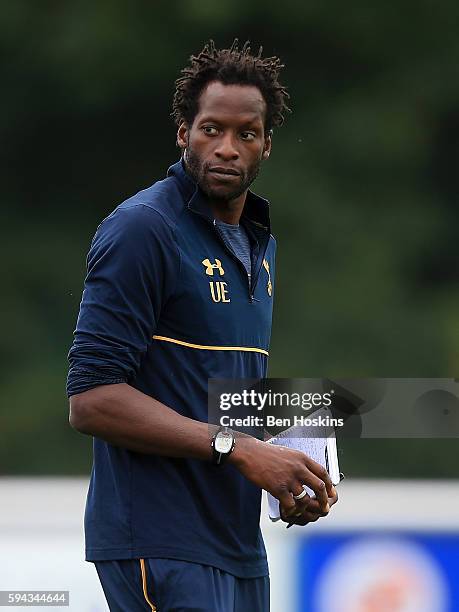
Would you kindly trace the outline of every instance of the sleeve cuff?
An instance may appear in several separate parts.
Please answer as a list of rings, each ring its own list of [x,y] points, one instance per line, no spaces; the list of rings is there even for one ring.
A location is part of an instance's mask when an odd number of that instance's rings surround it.
[[[104,385],[126,383],[127,379],[123,377],[112,375],[98,371],[93,371],[75,367],[70,369],[68,376],[66,389],[67,393],[67,397],[81,393],[96,387]]]

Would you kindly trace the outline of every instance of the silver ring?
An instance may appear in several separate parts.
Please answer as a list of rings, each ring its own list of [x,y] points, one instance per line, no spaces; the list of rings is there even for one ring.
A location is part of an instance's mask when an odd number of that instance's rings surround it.
[[[306,489],[302,489],[304,490],[298,495],[293,495],[293,498],[296,500],[300,500],[306,496],[307,494],[307,493]]]

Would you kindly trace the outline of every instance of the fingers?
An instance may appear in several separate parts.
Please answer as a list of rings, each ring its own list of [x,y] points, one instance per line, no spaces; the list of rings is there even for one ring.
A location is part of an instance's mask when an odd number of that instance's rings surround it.
[[[338,495],[337,491],[335,487],[333,487],[333,496],[329,498],[329,502],[330,506],[333,506],[338,500]]]
[[[325,468],[321,465],[306,455],[303,455],[305,459],[306,466],[308,467],[309,471],[313,473],[324,485],[325,490],[328,497],[333,497],[334,493],[334,487],[332,482],[330,476]],[[317,496],[317,492],[314,487],[310,487],[315,491]]]
[[[327,515],[320,508],[319,504],[316,499],[312,499],[307,493],[299,500],[295,500],[293,496],[297,496],[304,492],[302,485],[298,484],[290,494],[290,498],[287,502],[287,496],[283,499],[286,501],[280,501],[280,513],[282,519],[288,522],[298,524],[298,520],[305,521],[304,517],[307,517],[306,522],[310,522],[313,520],[317,520],[314,515],[318,517]],[[293,499],[294,503],[292,506],[290,499]]]
[[[289,518],[294,515],[303,515],[306,511],[311,512],[309,505],[311,500],[310,495],[305,495],[295,501],[294,496],[300,496],[303,492],[303,484],[310,488],[314,493],[315,500],[314,514],[321,516],[327,515],[331,507],[337,500],[337,494],[327,470],[302,452],[278,447],[268,449],[278,456],[278,461],[281,465],[282,469],[278,467],[268,472],[272,477],[272,481],[261,485],[279,500],[285,517]],[[309,516],[311,520],[315,517]]]
[[[305,470],[301,476],[300,475],[300,480],[315,492],[316,498],[318,502],[323,513],[328,513],[330,508],[329,504],[327,491],[325,482],[322,480],[309,470]]]
[[[281,518],[283,521],[297,525],[303,526],[311,522],[316,522],[319,518],[323,516],[322,512],[317,512],[313,509],[308,509],[301,511],[297,509],[289,514],[286,514],[281,505],[280,514]],[[318,504],[315,500],[311,500],[311,502],[315,502],[314,508],[318,508]]]
[[[281,512],[281,516],[284,520],[288,519],[296,513],[299,512],[296,505],[295,501],[291,492],[286,491],[279,495],[278,498],[280,504]]]
[[[330,510],[330,507],[328,511],[323,511],[319,503],[316,499],[311,499],[309,504],[306,510],[311,513],[316,514],[319,516],[323,517],[328,515]]]
[[[309,507],[310,501],[311,503],[311,498],[306,492],[301,484],[297,484],[292,492],[292,496],[298,496],[302,495],[301,499],[296,499],[294,497],[296,509],[295,515],[300,515],[304,513]]]
[[[285,510],[281,504],[280,509],[280,515],[281,519],[285,522],[296,524],[297,524],[297,520],[298,520],[303,516],[304,512],[302,512],[295,507],[292,511],[292,509],[288,510]]]
[[[303,486],[299,483],[292,487],[294,491],[287,491],[278,497],[280,504],[281,512],[281,516],[291,522],[294,518],[302,515],[308,509],[311,498],[304,490]],[[295,500],[294,495],[298,496],[305,493],[301,498],[302,499]]]
[[[327,516],[329,512],[324,512],[321,507],[319,503],[316,499],[311,499],[307,509],[307,511],[311,513],[316,514],[319,516]]]
[[[309,512],[317,513],[325,516],[327,514],[323,514],[319,503],[316,499],[312,498],[310,498],[307,508]],[[329,504],[330,508],[338,501],[338,494],[335,488],[334,489],[334,493],[333,497],[329,498],[328,499]]]
[[[300,526],[304,526],[308,524],[308,523],[315,522],[321,517],[321,515],[316,513],[306,511],[303,515],[294,519],[295,524],[299,525]]]
[[[296,506],[294,509],[290,508],[289,514],[285,513],[281,507],[281,516],[284,521],[303,526],[309,523],[317,521],[318,519],[327,515],[328,511],[324,512],[318,500],[307,495],[306,495],[300,500],[296,500]],[[333,497],[328,499],[330,508],[338,501],[338,495],[336,490],[333,486]],[[301,492],[299,485],[292,493],[292,495],[299,495]]]

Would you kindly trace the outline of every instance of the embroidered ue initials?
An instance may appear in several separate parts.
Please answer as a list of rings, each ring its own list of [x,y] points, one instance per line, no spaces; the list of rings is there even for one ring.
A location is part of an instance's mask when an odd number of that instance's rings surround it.
[[[217,303],[219,302],[228,303],[231,301],[228,295],[228,290],[226,289],[227,283],[222,281],[210,281],[209,283],[212,300]]]

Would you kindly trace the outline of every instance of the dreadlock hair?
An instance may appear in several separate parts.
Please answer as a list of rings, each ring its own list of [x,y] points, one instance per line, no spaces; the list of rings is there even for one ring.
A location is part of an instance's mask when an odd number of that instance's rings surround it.
[[[181,71],[182,76],[177,79],[175,83],[176,87],[173,100],[172,116],[178,126],[184,120],[190,127],[198,111],[199,96],[209,82],[218,81],[226,85],[234,84],[239,85],[252,85],[259,88],[267,105],[265,123],[265,129],[270,130],[275,126],[281,126],[284,121],[284,112],[291,112],[286,103],[289,96],[285,87],[278,82],[279,73],[284,66],[278,57],[262,58],[262,49],[261,45],[256,56],[252,56],[249,41],[245,42],[240,51],[237,37],[229,49],[217,49],[213,40],[209,41],[197,56],[190,56],[190,65]]]

